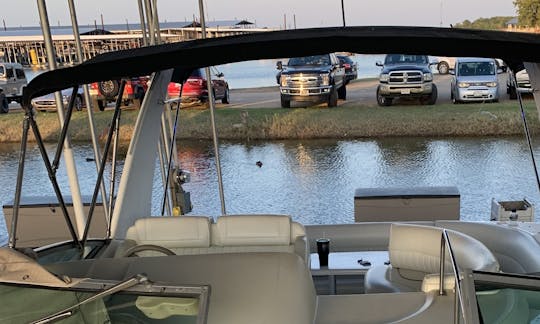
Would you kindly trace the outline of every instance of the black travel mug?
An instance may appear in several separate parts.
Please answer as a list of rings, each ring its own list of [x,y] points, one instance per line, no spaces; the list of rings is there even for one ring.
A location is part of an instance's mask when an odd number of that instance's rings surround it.
[[[317,254],[318,252],[320,266],[328,266],[328,262],[329,248],[330,240],[327,238],[320,238],[316,240],[317,244]]]

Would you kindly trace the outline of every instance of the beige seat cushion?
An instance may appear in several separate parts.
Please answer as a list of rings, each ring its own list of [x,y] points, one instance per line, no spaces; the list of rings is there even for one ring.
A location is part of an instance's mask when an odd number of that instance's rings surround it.
[[[173,216],[171,217],[153,217],[138,219],[133,226],[129,228],[126,234],[126,239],[135,241],[138,244],[152,244],[162,246],[168,248],[176,248],[180,247],[187,248],[208,248],[210,245],[210,218],[201,216]]]
[[[283,215],[229,215],[218,218],[214,227],[215,229],[212,233],[212,241],[215,246],[242,246],[255,245],[260,246],[269,245],[281,245],[286,246],[291,244],[291,221],[289,216]]]
[[[420,291],[425,275],[439,273],[440,269],[440,253],[442,229],[437,227],[401,224],[391,224],[389,247],[389,254],[391,265],[375,267],[367,272],[364,282],[364,288],[367,293],[373,293],[407,291]],[[479,241],[467,235],[451,230],[447,231],[457,265],[461,269],[467,269],[488,271],[499,272],[499,265],[493,254]],[[446,249],[445,264],[445,272],[452,272],[450,258]]]

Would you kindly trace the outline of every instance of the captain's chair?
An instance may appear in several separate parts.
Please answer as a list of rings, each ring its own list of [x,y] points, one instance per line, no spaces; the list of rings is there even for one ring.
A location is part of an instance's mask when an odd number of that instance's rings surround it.
[[[392,224],[390,229],[389,248],[390,265],[377,266],[370,269],[366,274],[364,282],[365,293],[371,293],[420,291],[425,277],[431,274],[439,273],[440,261],[440,251],[442,232],[442,228],[418,225]],[[461,269],[467,269],[499,272],[499,264],[490,250],[479,241],[467,235],[451,230],[447,230],[449,238],[457,265]],[[452,272],[448,251],[446,249],[445,264],[446,273]]]

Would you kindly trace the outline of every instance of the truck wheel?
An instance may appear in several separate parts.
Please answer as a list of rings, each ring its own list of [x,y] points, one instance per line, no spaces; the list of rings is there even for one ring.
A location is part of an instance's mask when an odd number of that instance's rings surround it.
[[[517,95],[516,88],[512,86],[511,85],[508,89],[509,98],[512,99],[517,99]]]
[[[336,107],[338,102],[338,92],[335,87],[332,87],[330,94],[328,98],[327,105],[329,107]]]
[[[390,98],[385,97],[380,94],[380,89],[381,88],[377,87],[376,95],[377,99],[377,102],[379,106],[391,106],[392,102],[392,99]]]
[[[438,70],[439,74],[447,74],[449,70],[449,66],[447,62],[443,61],[438,64]]]
[[[82,109],[82,98],[79,96],[77,96],[75,100],[74,107],[75,110],[77,111],[81,111]]]
[[[282,95],[281,98],[281,107],[284,108],[290,108],[290,100],[286,100]]]
[[[97,100],[97,105],[100,111],[104,111],[104,110],[106,106],[106,101],[104,100]]]
[[[119,91],[119,87],[120,85],[118,80],[111,80],[107,81],[103,81],[98,83],[98,86],[100,93],[108,99],[113,99],[118,95]]]
[[[345,84],[340,88],[338,90],[338,98],[344,100],[346,100],[347,92]]]
[[[435,104],[437,100],[438,94],[437,88],[435,84],[433,84],[432,87],[432,92],[428,98],[425,103],[428,105],[433,105]]]
[[[229,88],[227,87],[225,90],[224,95],[221,101],[222,101],[223,104],[229,104],[230,102],[229,92]]]

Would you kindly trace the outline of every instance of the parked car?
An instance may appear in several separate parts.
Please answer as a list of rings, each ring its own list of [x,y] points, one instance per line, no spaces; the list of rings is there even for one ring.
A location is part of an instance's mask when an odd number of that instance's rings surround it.
[[[497,102],[499,99],[499,89],[498,74],[502,73],[502,69],[498,68],[495,60],[490,58],[457,58],[455,69],[449,72],[454,75],[451,81],[451,98],[454,103],[479,101],[492,102]]]
[[[31,101],[32,106],[35,110],[42,111],[56,111],[57,107],[54,93],[51,93],[40,97],[34,98]],[[75,99],[74,110],[80,111],[84,107],[86,107],[86,103],[83,99],[83,91],[82,87],[79,87],[76,98]],[[73,89],[65,89],[61,91],[63,102],[64,107],[67,108],[72,94]]]
[[[337,55],[341,65],[345,68],[345,84],[347,84],[351,81],[356,79],[358,74],[357,67],[357,63],[352,60],[349,56],[343,55]]]
[[[120,84],[120,80],[108,80],[110,81],[105,81],[93,83],[90,86],[90,95],[94,104],[103,112],[108,102],[115,102],[119,92]],[[145,76],[140,77],[135,77],[128,80],[127,79],[122,98],[126,106],[132,103],[140,103],[144,97],[148,86],[149,77]]]
[[[203,67],[199,69],[196,69],[186,81],[183,86],[182,93],[182,102],[188,103],[191,102],[208,102],[208,88],[205,70]],[[221,100],[223,104],[228,104],[230,101],[230,94],[228,82],[224,78],[224,74],[218,71],[215,67],[210,67],[211,73],[212,87],[215,100]],[[177,98],[180,94],[181,84],[172,82],[168,86],[168,96],[171,98]]]
[[[507,70],[507,93],[510,99],[517,99],[517,91],[521,93],[532,93],[532,89],[529,76],[526,70],[525,69],[518,71],[515,75],[517,86],[517,90],[516,88],[512,81],[513,76],[512,75],[512,71]]]
[[[15,63],[0,62],[0,86],[3,90],[5,95],[9,102],[14,101],[21,103],[21,100],[24,87],[27,85],[27,81],[25,73],[21,64]]]

